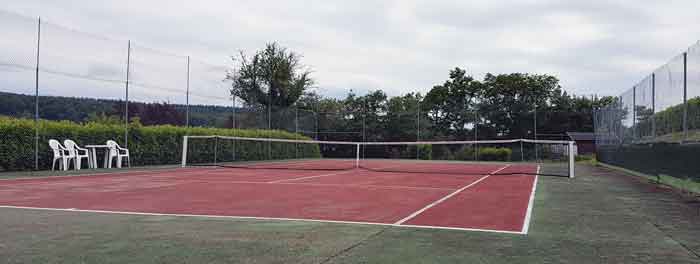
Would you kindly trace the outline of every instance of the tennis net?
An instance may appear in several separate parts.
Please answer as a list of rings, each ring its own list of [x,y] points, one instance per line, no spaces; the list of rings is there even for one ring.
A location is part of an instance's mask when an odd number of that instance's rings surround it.
[[[383,172],[436,174],[486,174],[493,173],[495,169],[510,165],[494,174],[535,174],[551,176],[574,177],[574,167],[575,145],[570,141],[534,140],[524,139],[500,140],[458,141],[390,142],[357,142],[302,140],[218,136],[185,136],[183,140],[182,166],[211,166],[248,169],[330,170],[345,170],[360,169]]]

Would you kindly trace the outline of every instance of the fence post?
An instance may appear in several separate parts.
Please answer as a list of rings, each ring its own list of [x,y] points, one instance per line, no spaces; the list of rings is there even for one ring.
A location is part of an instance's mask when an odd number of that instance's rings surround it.
[[[189,97],[190,93],[190,56],[187,56],[186,61],[187,59],[186,74],[186,122],[185,127],[189,127],[190,113]]]
[[[130,40],[129,39],[128,43],[127,56],[126,74],[125,89],[125,110],[124,114],[125,130],[125,136],[124,141],[125,147],[129,148],[128,147],[128,143],[129,123],[129,89],[130,67],[131,44]]]
[[[232,129],[236,129],[236,97],[234,96],[232,96]],[[232,143],[232,154],[233,162],[237,161],[236,160],[236,140],[233,140]]]
[[[652,131],[652,139],[655,139],[656,137],[656,120],[655,116],[654,116],[656,112],[655,109],[655,98],[656,94],[655,87],[656,81],[655,77],[655,73],[652,73],[652,113],[651,117]]]
[[[417,112],[417,134],[416,140],[419,141],[420,141],[420,118],[421,114],[420,103]],[[419,160],[420,158],[420,147],[418,144],[416,147],[416,159]]]
[[[475,140],[474,149],[474,160],[477,161],[478,159],[479,152],[478,143],[478,111],[474,111],[474,129],[473,127],[474,133],[474,142]]]
[[[34,145],[34,170],[38,170],[39,168],[38,154],[39,144],[39,82],[39,74],[40,60],[41,26],[41,19],[42,18],[38,17],[37,37],[36,60],[35,83],[35,110],[34,123],[35,129]]]
[[[295,105],[294,107],[295,113],[294,124],[295,122],[295,138],[298,134],[299,136],[299,131],[298,112],[298,106]],[[295,143],[295,159],[297,159],[299,158],[298,151],[298,143]]]
[[[534,111],[533,121],[534,129],[534,139],[537,140],[538,140],[537,131],[537,102],[535,102]],[[538,161],[539,161],[539,151],[537,145],[538,144],[534,144],[535,152],[535,160]]]
[[[637,138],[637,121],[636,92],[636,86],[633,86],[632,89],[632,93],[633,97],[632,104],[633,117],[632,122],[632,137],[633,143]]]
[[[684,52],[683,55],[683,98],[684,105],[683,120],[683,132],[684,134],[683,141],[687,141],[688,137],[688,110],[687,89],[687,52]]]

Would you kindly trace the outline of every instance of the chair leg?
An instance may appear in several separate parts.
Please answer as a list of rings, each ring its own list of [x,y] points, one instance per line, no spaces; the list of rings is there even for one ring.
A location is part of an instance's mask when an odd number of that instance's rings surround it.
[[[121,168],[122,166],[122,156],[121,158],[118,154],[116,157],[117,162],[116,160],[117,164],[117,168]]]
[[[52,166],[51,170],[54,171],[55,169],[55,165],[57,160],[55,157],[52,162]]]

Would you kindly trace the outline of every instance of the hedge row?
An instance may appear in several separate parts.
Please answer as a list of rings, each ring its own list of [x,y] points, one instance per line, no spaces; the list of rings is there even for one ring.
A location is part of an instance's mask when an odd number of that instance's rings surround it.
[[[258,138],[309,139],[302,136],[284,131],[272,130],[224,129],[217,128],[181,127],[168,125],[146,126],[134,124],[129,126],[128,145],[133,165],[154,165],[177,164],[181,161],[183,135],[216,135]],[[39,137],[38,139],[39,169],[50,169],[53,155],[48,145],[48,139],[62,140],[71,138],[80,145],[103,144],[110,139],[124,145],[125,130],[124,125],[92,123],[82,124],[66,121],[52,121],[40,120],[38,124]],[[189,143],[188,155],[191,162],[213,162],[215,148],[220,161],[232,160],[235,154],[236,160],[258,160],[267,158],[268,152],[267,147],[272,148],[268,151],[274,154],[274,158],[317,157],[321,154],[317,145],[308,144],[291,146],[287,144],[274,144],[262,146],[258,143],[241,143],[233,144],[229,141],[215,142],[222,146],[214,147],[214,140],[204,140],[200,142]],[[35,125],[33,120],[4,117],[0,116],[0,171],[30,170],[34,168]]]
[[[475,157],[475,148],[471,147],[462,147],[453,152],[449,147],[428,145],[419,145],[419,155],[420,159],[432,160],[430,159],[439,160],[455,160],[472,161]],[[478,160],[485,161],[512,161],[512,151],[510,148],[500,147],[480,147],[478,153]]]

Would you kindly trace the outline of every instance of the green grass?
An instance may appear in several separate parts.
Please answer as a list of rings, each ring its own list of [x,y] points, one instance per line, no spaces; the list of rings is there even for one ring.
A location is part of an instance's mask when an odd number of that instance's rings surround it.
[[[582,164],[575,179],[540,176],[529,235],[518,235],[447,230],[434,230],[377,226],[285,221],[271,221],[104,214],[31,210],[0,208],[0,257],[3,263],[700,263],[700,217],[695,206],[686,203],[674,193],[614,171]]]

